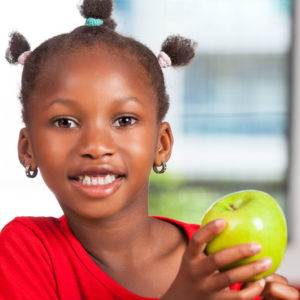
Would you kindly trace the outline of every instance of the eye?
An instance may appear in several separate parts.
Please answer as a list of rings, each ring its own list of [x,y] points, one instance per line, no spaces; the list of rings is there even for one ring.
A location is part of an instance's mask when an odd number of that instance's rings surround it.
[[[56,127],[63,128],[73,128],[73,127],[77,126],[76,122],[70,119],[66,118],[59,118],[61,119],[56,119],[53,123]],[[74,123],[74,126],[73,125]]]
[[[121,117],[116,120],[113,124],[114,126],[119,127],[124,127],[134,125],[132,124],[136,123],[137,119],[133,117],[129,116],[123,116],[125,117]]]

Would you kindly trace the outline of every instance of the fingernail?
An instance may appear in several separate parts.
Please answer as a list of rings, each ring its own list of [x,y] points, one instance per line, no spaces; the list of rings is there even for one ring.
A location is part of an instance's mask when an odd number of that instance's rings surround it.
[[[265,285],[265,280],[264,279],[260,279],[259,282],[260,286],[263,288]]]
[[[260,244],[256,243],[251,243],[250,248],[251,252],[256,253],[260,252],[262,248],[262,246]]]
[[[226,221],[223,219],[219,219],[215,220],[215,225],[218,226],[218,227],[226,224]]]
[[[263,259],[260,263],[263,268],[269,269],[272,265],[272,259],[270,258],[267,258]]]
[[[270,275],[264,278],[266,279],[264,280],[268,281],[272,281],[273,277],[274,276]]]

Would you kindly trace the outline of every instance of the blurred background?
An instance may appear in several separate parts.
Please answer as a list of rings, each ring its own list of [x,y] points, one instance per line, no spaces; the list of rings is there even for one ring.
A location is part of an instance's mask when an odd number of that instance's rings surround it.
[[[294,284],[300,286],[300,264],[298,259],[300,251],[300,205],[299,201],[300,151],[300,116],[298,79],[300,70],[298,37],[300,8],[298,0],[115,0],[114,17],[118,24],[117,30],[144,43],[158,55],[163,40],[170,34],[182,34],[198,42],[197,55],[189,66],[181,69],[168,69],[164,71],[171,105],[166,119],[171,125],[175,141],[173,153],[166,174],[151,176],[149,211],[150,215],[162,215],[188,222],[200,223],[203,213],[219,197],[238,190],[257,189],[267,192],[274,196],[284,211],[288,221],[289,231],[289,242],[285,259],[278,271],[284,275]],[[3,59],[10,32],[15,29],[20,30],[29,40],[33,48],[49,37],[71,30],[84,22],[76,9],[75,0],[58,1],[13,0],[3,3],[0,15],[1,52],[0,65],[1,87],[0,112],[1,147],[0,152],[0,229],[17,215],[60,216],[62,212],[54,197],[44,184],[40,176],[34,180],[27,179],[17,159],[17,146],[18,132],[22,126],[19,102],[17,98],[22,68],[9,66]],[[13,19],[8,11],[15,11]],[[18,11],[13,10],[17,5]]]

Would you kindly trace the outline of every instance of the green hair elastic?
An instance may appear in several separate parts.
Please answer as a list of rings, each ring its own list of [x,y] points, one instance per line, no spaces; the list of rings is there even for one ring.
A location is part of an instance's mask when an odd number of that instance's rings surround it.
[[[103,20],[99,18],[100,19],[92,18],[87,18],[86,21],[86,25],[89,26],[101,26],[104,22]]]

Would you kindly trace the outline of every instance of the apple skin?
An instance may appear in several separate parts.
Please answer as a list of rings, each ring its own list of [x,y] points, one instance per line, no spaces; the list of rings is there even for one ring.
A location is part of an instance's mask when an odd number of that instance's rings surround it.
[[[260,243],[262,247],[261,252],[252,257],[238,261],[225,267],[221,271],[226,270],[252,262],[264,257],[268,257],[272,258],[273,264],[271,268],[265,272],[251,278],[247,281],[253,281],[267,276],[273,273],[278,267],[284,257],[287,241],[287,227],[285,217],[279,205],[269,194],[255,190],[244,190],[227,195],[215,202],[207,211],[202,219],[201,226],[205,225],[211,221],[220,218],[224,219],[227,223],[225,229],[218,235],[208,242],[205,250],[208,255],[225,248],[230,247],[244,243],[255,242]]]

